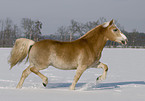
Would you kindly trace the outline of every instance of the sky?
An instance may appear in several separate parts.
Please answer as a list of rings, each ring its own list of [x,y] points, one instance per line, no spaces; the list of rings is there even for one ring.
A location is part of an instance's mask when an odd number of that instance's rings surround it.
[[[30,18],[33,20],[39,20],[41,21],[43,25],[42,32],[44,34],[51,34],[55,33],[60,26],[68,26],[71,20],[73,19],[79,22],[86,23],[84,22],[91,21],[96,21],[101,17],[105,17],[109,22],[112,18],[113,19],[117,20],[124,28],[124,29],[129,32],[134,30],[132,29],[136,29],[139,32],[144,32],[145,34],[145,0],[0,0],[0,19],[4,19],[8,18],[12,19],[14,23],[19,25],[22,18]]]

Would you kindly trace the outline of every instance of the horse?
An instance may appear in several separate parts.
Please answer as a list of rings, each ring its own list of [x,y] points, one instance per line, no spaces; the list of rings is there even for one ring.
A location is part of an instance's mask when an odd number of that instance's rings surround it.
[[[94,28],[75,41],[68,42],[64,42],[53,40],[46,39],[41,41],[35,42],[32,40],[24,38],[21,38],[16,40],[14,45],[10,54],[10,57],[8,61],[11,65],[10,69],[17,64],[21,63],[26,57],[30,64],[22,73],[21,79],[20,80],[16,88],[22,88],[24,81],[28,75],[32,72],[37,75],[42,79],[42,83],[45,87],[48,83],[48,78],[38,71],[48,68],[50,66],[52,66],[59,69],[66,70],[76,70],[76,74],[75,75],[72,83],[70,87],[70,90],[75,90],[75,86],[81,76],[86,69],[91,68],[102,68],[103,70],[103,74],[96,79],[99,80],[105,80],[107,75],[108,67],[107,65],[101,62],[100,63],[101,54],[105,45],[108,40],[114,41],[123,44],[127,44],[127,38],[119,29],[115,24],[113,18],[112,20],[99,25]]]

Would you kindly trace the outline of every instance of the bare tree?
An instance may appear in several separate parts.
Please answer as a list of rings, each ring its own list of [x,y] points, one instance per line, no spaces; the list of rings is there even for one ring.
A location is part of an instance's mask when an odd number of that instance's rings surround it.
[[[18,29],[17,25],[13,24],[12,20],[8,18],[4,21],[1,20],[0,23],[1,27],[0,25],[1,28],[0,33],[0,45],[3,47],[8,46],[12,46],[14,41],[15,41],[16,38],[18,33]]]
[[[88,32],[90,30],[98,25],[99,21],[94,22],[96,21],[91,22],[91,21],[84,24],[82,23],[80,23],[74,20],[71,20],[70,24],[71,25],[67,27],[61,26],[62,27],[58,28],[57,33],[58,34],[62,37],[59,39],[64,40],[66,40],[66,38],[69,34],[69,40],[72,41],[75,34],[81,36]]]
[[[35,31],[34,36],[34,40],[37,41],[38,41],[39,36],[41,35],[42,23],[40,21],[36,21],[34,27],[34,33]]]
[[[106,18],[102,17],[101,17],[97,20],[98,24],[104,24],[102,23],[107,22]]]
[[[71,20],[71,25],[67,28],[69,29],[70,39],[69,37],[70,41],[72,41],[74,35],[79,29],[80,28],[79,23],[74,20]]]
[[[67,28],[63,26],[59,27],[56,33],[58,35],[60,35],[60,39],[61,41],[65,41],[66,40],[66,36],[67,36],[69,32]]]
[[[24,31],[24,34],[26,38],[31,39],[37,41],[38,41],[39,36],[41,35],[42,23],[39,21],[34,21],[28,18],[23,18],[21,21],[22,27]]]
[[[33,30],[33,27],[34,21],[30,20],[32,19],[27,18],[23,18],[21,21],[22,27],[24,30],[25,37],[29,39],[32,39],[32,36],[33,32],[32,34]]]

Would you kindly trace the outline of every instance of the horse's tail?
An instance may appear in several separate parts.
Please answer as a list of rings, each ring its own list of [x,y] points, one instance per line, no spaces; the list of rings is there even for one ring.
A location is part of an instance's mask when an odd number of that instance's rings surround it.
[[[11,49],[10,57],[8,61],[9,62],[11,66],[10,69],[18,63],[21,63],[25,58],[29,52],[32,46],[35,42],[32,40],[24,38],[21,38],[16,40],[12,50]]]

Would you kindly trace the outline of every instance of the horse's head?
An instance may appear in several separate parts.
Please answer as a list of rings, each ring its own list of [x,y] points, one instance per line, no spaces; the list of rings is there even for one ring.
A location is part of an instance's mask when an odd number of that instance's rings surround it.
[[[107,22],[103,24],[102,23],[103,29],[104,27],[106,31],[104,32],[106,33],[104,33],[107,39],[113,41],[123,44],[127,44],[127,38],[117,27],[114,23],[114,20],[109,21],[111,22]]]

